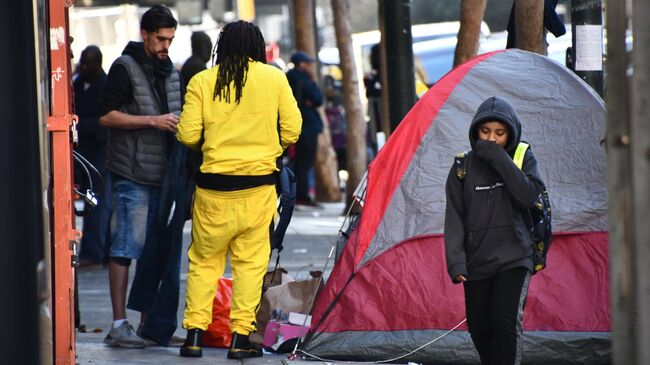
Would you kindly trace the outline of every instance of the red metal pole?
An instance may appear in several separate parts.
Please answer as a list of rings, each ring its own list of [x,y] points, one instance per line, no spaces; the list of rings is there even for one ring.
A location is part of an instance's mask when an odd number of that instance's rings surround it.
[[[74,273],[72,265],[72,259],[80,233],[74,230],[72,179],[71,137],[76,118],[72,113],[72,99],[69,31],[68,30],[68,9],[72,4],[73,0],[51,0],[49,4],[50,27],[51,99],[51,113],[48,118],[47,127],[51,135],[53,187],[52,195],[53,223],[52,268],[52,301],[54,337],[54,364],[75,364],[74,297]]]

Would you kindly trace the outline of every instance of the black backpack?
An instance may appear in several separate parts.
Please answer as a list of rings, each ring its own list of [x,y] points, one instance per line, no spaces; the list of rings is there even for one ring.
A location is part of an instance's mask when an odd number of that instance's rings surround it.
[[[546,267],[546,260],[552,237],[552,212],[548,192],[544,189],[538,197],[534,205],[523,215],[533,243],[534,253],[533,259],[534,273],[538,272]],[[467,173],[466,158],[472,151],[467,151],[456,155],[454,163],[456,176],[459,180],[463,181]],[[524,142],[520,142],[515,152],[513,160],[521,170],[525,154],[530,145]]]

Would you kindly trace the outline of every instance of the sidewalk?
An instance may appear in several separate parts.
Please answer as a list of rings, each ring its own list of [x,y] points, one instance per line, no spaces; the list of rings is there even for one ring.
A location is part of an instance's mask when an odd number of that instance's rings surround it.
[[[143,349],[124,349],[107,347],[102,342],[110,327],[112,315],[108,283],[108,270],[102,267],[78,269],[78,277],[81,323],[86,329],[86,333],[77,332],[76,351],[78,365],[119,365],[154,364],[158,365],[185,364],[199,365],[210,364],[235,364],[233,360],[226,360],[227,349],[211,348],[203,348],[203,358],[187,358],[179,357],[179,347],[150,347]],[[325,204],[323,209],[307,209],[295,210],[284,241],[284,249],[281,254],[280,264],[296,279],[307,278],[309,270],[322,270],[343,220],[342,214],[344,207],[342,203]],[[185,301],[185,288],[188,265],[186,254],[190,239],[190,222],[187,222],[184,231],[184,246],[181,271],[181,295],[178,316],[179,324],[182,318]],[[241,362],[251,365],[272,364],[282,364],[283,360],[287,360],[286,354],[265,354],[262,358],[248,359]],[[139,324],[139,313],[128,310],[127,317],[134,327]],[[175,334],[183,338],[187,332],[179,326]],[[331,259],[325,272],[326,278],[334,263]],[[227,266],[225,276],[231,277],[230,268]],[[275,264],[276,253],[271,259],[271,265]],[[131,279],[134,272],[134,264],[131,268]],[[77,227],[81,227],[81,221],[77,219]]]

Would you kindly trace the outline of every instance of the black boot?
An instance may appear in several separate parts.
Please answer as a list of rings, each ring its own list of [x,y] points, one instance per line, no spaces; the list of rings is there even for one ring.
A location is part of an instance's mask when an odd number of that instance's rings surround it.
[[[227,357],[229,359],[237,359],[239,360],[247,358],[260,357],[263,355],[262,349],[258,346],[250,342],[248,335],[242,335],[235,332],[232,335],[232,341]]]
[[[185,342],[180,349],[180,356],[185,357],[202,357],[202,340],[203,330],[199,329],[188,329],[187,336]]]

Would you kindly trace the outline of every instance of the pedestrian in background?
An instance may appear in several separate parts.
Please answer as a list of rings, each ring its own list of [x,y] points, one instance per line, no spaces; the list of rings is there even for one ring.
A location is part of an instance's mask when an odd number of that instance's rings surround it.
[[[108,128],[108,154],[107,167],[112,175],[113,212],[111,224],[112,247],[110,251],[109,278],[113,317],[111,329],[104,341],[107,345],[119,347],[145,347],[145,338],[162,345],[168,345],[177,326],[176,317],[180,284],[180,259],[182,239],[182,224],[184,220],[185,150],[174,138],[183,99],[183,87],[180,76],[168,56],[169,47],[174,39],[177,23],[169,9],[159,4],[145,11],[140,22],[142,42],[129,42],[120,57],[111,65],[101,102],[101,123]],[[127,307],[142,313],[137,333],[127,320],[125,307],[129,268],[131,260],[138,260]]]
[[[256,26],[243,20],[228,24],[221,30],[216,47],[215,66],[194,76],[190,82],[176,138],[184,144],[203,153],[203,161],[196,179],[192,224],[192,241],[188,252],[189,266],[187,281],[187,296],[183,325],[188,331],[186,340],[180,351],[182,357],[202,357],[202,335],[212,321],[212,310],[217,281],[224,271],[229,253],[233,276],[232,299],[230,313],[230,328],[232,332],[232,343],[227,355],[228,359],[241,359],[262,356],[262,350],[249,341],[249,333],[256,331],[256,313],[261,297],[263,278],[267,270],[270,253],[270,234],[273,228],[277,198],[275,185],[278,172],[276,162],[284,150],[298,139],[301,125],[300,113],[286,78],[282,71],[266,63],[264,38]]]
[[[197,73],[206,69],[206,64],[210,60],[212,49],[212,42],[209,36],[205,32],[199,31],[192,32],[191,39],[192,55],[186,60],[181,69],[181,75],[186,86],[192,77]]]
[[[315,59],[303,52],[297,52],[291,56],[290,60],[294,67],[286,74],[301,113],[303,122],[301,134],[295,146],[295,152],[294,163],[297,189],[296,204],[313,207],[321,207],[310,196],[309,174],[312,173],[318,147],[318,136],[323,130],[323,123],[318,109],[323,103],[323,96],[315,80],[313,68]]]
[[[523,312],[530,278],[533,271],[533,246],[524,215],[535,203],[544,186],[537,167],[537,162],[531,150],[526,149],[521,170],[512,160],[520,145],[521,125],[513,107],[504,98],[490,97],[480,105],[472,121],[469,131],[469,138],[472,149],[464,158],[464,162],[459,164],[457,159],[450,171],[446,185],[447,202],[444,228],[447,268],[453,283],[464,283],[467,323],[471,337],[484,365],[504,365],[521,363],[523,347]]]
[[[79,257],[81,267],[102,264],[107,256],[110,242],[109,226],[111,211],[110,176],[106,172],[107,131],[99,122],[99,100],[103,89],[106,83],[106,74],[102,68],[102,53],[97,46],[92,45],[87,47],[82,51],[78,66],[78,73],[73,84],[75,107],[75,112],[79,119],[77,126],[78,138],[77,151],[96,168],[100,176],[91,173],[89,177],[95,193],[101,192],[96,206],[85,210],[89,212],[83,219],[83,232]],[[75,176],[81,179],[85,174],[80,170],[75,170]],[[86,181],[86,185],[90,186],[90,182]]]

